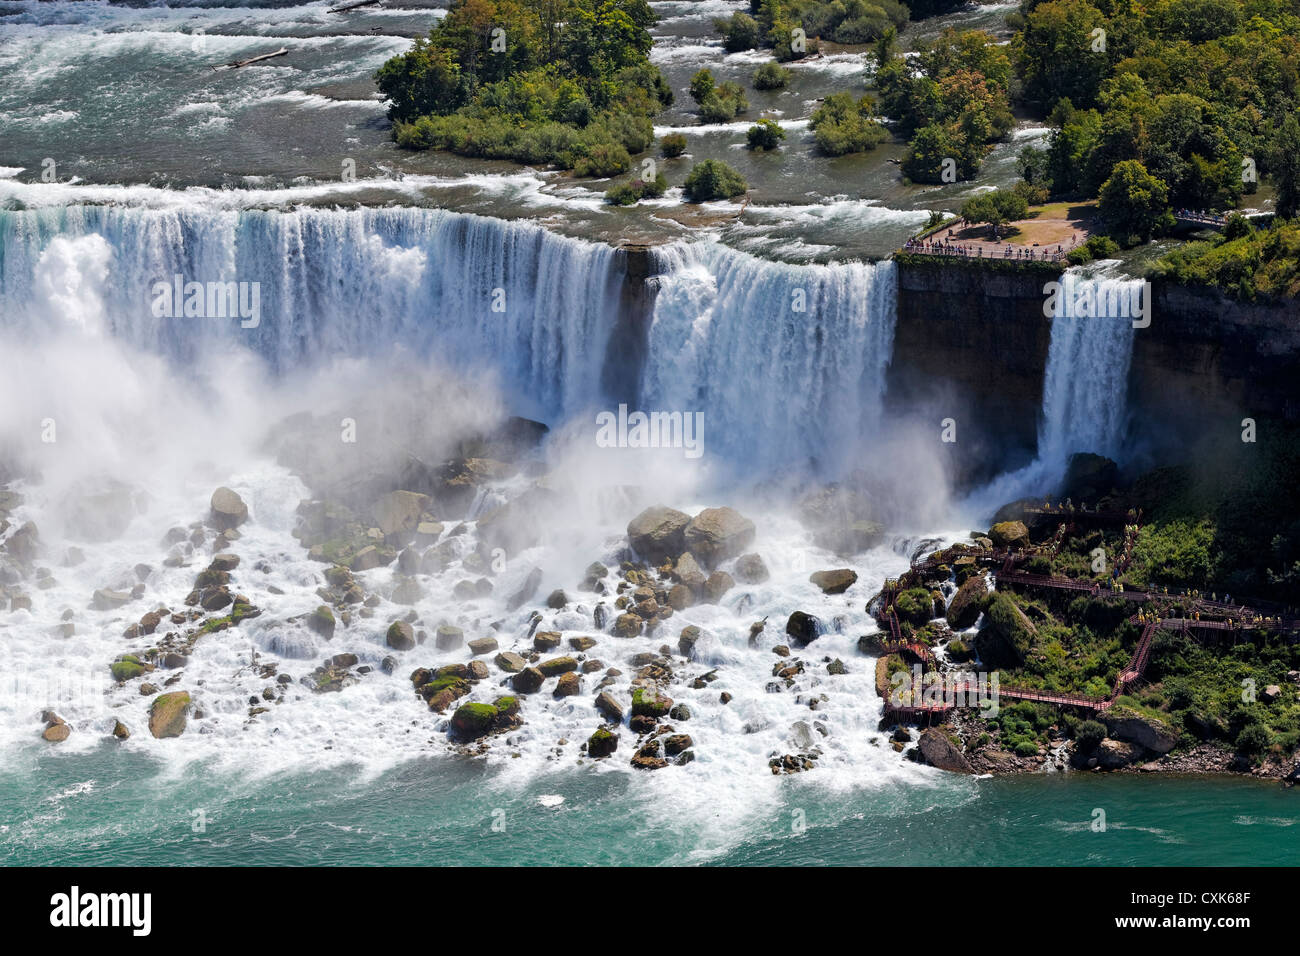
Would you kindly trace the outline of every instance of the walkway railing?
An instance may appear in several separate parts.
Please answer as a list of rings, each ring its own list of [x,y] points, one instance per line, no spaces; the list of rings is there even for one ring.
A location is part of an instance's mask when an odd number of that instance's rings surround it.
[[[1175,589],[1107,588],[1096,582],[1014,570],[1016,563],[1037,553],[1040,549],[986,549],[966,552],[985,565],[1002,565],[994,572],[997,582],[1113,597],[1141,603],[1191,598],[1190,604],[1177,615],[1155,617],[1147,613],[1134,614],[1129,621],[1144,626],[1127,668],[1118,674],[1110,697],[1098,697],[1011,686],[998,686],[997,697],[1102,711],[1109,709],[1120,695],[1142,680],[1150,661],[1156,631],[1165,630],[1267,631],[1300,635],[1300,619],[1262,613],[1251,606],[1204,598],[1197,590]],[[909,650],[925,663],[934,659],[931,650],[924,644],[904,642],[894,604],[906,579],[949,562],[933,557],[911,564],[908,572],[895,581],[888,582],[882,593],[884,616],[888,619],[892,640],[883,647],[887,653]],[[887,706],[886,711],[896,715],[944,715],[954,707],[950,704]],[[1132,555],[1138,524],[1131,514],[1126,515],[1133,523],[1126,524],[1123,562],[1126,567]],[[953,687],[958,693],[993,696],[990,688],[968,680]],[[1208,620],[1202,615],[1213,615],[1223,620]],[[1060,514],[1063,520],[1075,515]]]

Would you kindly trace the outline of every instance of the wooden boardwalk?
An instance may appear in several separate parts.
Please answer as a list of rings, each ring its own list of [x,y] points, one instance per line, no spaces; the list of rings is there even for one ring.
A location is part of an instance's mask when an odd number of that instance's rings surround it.
[[[1110,696],[1098,697],[1011,686],[982,685],[971,679],[957,680],[947,690],[966,698],[1023,700],[1104,713],[1123,694],[1142,681],[1150,661],[1155,634],[1163,629],[1188,634],[1196,630],[1236,633],[1275,632],[1290,637],[1300,634],[1300,619],[1269,613],[1248,605],[1228,603],[1203,597],[1198,591],[1126,588],[1118,583],[1112,587],[1058,575],[1033,574],[1015,569],[1017,564],[1044,551],[1044,547],[1017,550],[988,548],[968,551],[958,557],[973,556],[979,565],[991,568],[996,584],[1056,590],[1155,605],[1183,604],[1177,617],[1170,608],[1159,616],[1137,613],[1128,620],[1143,627],[1129,663],[1116,677]],[[924,644],[907,641],[902,633],[895,604],[900,593],[927,573],[951,562],[932,557],[914,562],[898,580],[887,581],[882,593],[882,616],[887,620],[892,639],[882,645],[886,654],[908,652],[919,660],[924,670],[935,665],[934,653]],[[1124,520],[1125,544],[1117,574],[1127,569],[1136,539],[1138,524],[1132,513],[1079,512],[1066,514],[1044,510],[1066,521],[1088,515],[1100,521]],[[885,716],[909,720],[941,720],[957,706],[953,703],[894,705],[886,701]],[[1061,528],[1047,547],[1054,553],[1060,542]]]

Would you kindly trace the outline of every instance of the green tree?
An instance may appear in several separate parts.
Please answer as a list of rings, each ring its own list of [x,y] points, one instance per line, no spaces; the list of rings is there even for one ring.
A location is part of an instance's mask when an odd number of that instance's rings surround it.
[[[700,70],[692,76],[689,87],[689,91],[692,98],[697,104],[702,102],[705,97],[715,90],[715,81],[710,70],[705,68]]]
[[[767,118],[762,118],[747,131],[747,147],[752,150],[770,150],[778,148],[786,136],[784,129],[774,120]]]
[[[1099,49],[1093,30],[1106,28],[1106,20],[1102,12],[1086,0],[1050,0],[1035,5],[1025,18],[1024,28],[1013,40],[1013,50],[1019,64],[1026,99],[1045,110],[1062,97],[1071,99],[1076,105],[1092,106],[1107,67],[1107,53]]]
[[[979,194],[966,201],[961,208],[961,217],[971,223],[988,223],[993,236],[999,236],[1001,227],[1006,223],[1023,219],[1027,213],[1028,204],[1024,196],[1015,190],[996,190]]]
[[[451,112],[464,104],[468,91],[462,80],[460,67],[447,49],[434,45],[428,38],[417,38],[412,50],[387,60],[374,75],[378,89],[389,102],[388,113],[391,119],[408,121],[422,115]]]
[[[757,48],[762,41],[763,33],[758,22],[752,17],[742,12],[735,12],[729,20],[714,20],[714,27],[723,34],[723,47],[728,52],[739,52]]]
[[[951,167],[956,178],[965,179],[958,158],[961,147],[950,128],[936,123],[924,127],[918,131],[911,141],[901,163],[903,173],[913,182],[938,184],[945,182],[944,173]]]
[[[1174,225],[1168,202],[1168,189],[1164,183],[1150,174],[1142,163],[1135,160],[1127,160],[1116,164],[1111,176],[1101,187],[1098,207],[1099,213],[1109,232],[1127,245],[1147,238]]]
[[[703,202],[731,198],[745,192],[748,188],[748,184],[740,173],[724,162],[717,160],[704,160],[693,167],[685,181],[683,191],[687,200],[693,202]]]
[[[875,107],[872,97],[865,95],[856,100],[848,93],[841,92],[829,95],[813,113],[810,122],[818,148],[827,155],[836,156],[872,150],[887,138],[888,132],[874,119]]]
[[[1300,120],[1294,112],[1286,116],[1276,134],[1272,144],[1270,164],[1276,192],[1276,213],[1283,218],[1294,218],[1300,211]]]

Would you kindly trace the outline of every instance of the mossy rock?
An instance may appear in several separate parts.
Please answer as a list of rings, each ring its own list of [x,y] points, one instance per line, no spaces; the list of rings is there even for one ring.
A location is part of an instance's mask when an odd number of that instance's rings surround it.
[[[481,703],[467,703],[457,708],[450,722],[449,733],[453,738],[461,740],[472,740],[488,735],[492,730],[494,721],[498,714],[497,708],[493,705]]]
[[[139,677],[148,672],[149,668],[140,662],[138,658],[128,655],[111,664],[110,668],[113,678],[117,683],[122,684]]]
[[[673,701],[669,698],[652,689],[638,687],[633,691],[631,712],[633,716],[644,716],[659,718],[667,714],[673,705]]]
[[[600,727],[592,734],[587,743],[587,754],[594,759],[600,759],[611,755],[616,751],[618,742],[618,735],[604,727]]]
[[[231,612],[227,615],[209,619],[203,622],[199,629],[199,633],[204,635],[224,630],[232,626],[236,626],[243,620],[260,616],[261,610],[252,604],[236,600],[232,606]]]
[[[996,547],[1003,548],[1022,548],[1027,546],[1030,540],[1028,528],[1022,521],[1005,521],[993,525],[990,529],[988,536]]]
[[[180,736],[186,728],[187,715],[191,707],[191,698],[188,692],[181,691],[160,695],[155,698],[150,708],[149,725],[150,731],[155,738],[161,739]]]
[[[336,626],[336,619],[331,609],[325,605],[320,605],[308,616],[307,623],[310,630],[328,639],[333,636]]]
[[[511,696],[498,697],[494,704],[474,703],[463,704],[455,711],[449,725],[449,734],[454,740],[463,741],[475,740],[487,735],[511,729],[519,725],[519,700]]]
[[[923,625],[934,617],[934,602],[931,594],[926,588],[911,588],[899,594],[895,601],[894,606],[898,613],[901,622],[917,626]]]
[[[397,650],[412,650],[415,646],[415,635],[411,624],[403,621],[396,621],[391,624],[386,633],[386,643],[388,647]]]
[[[976,646],[980,659],[990,667],[1019,666],[1023,664],[1037,636],[1037,629],[1015,602],[1005,593],[996,593],[988,603],[986,614],[986,626],[982,628],[976,639]]]
[[[554,677],[577,670],[579,665],[576,659],[572,657],[564,656],[543,661],[537,665],[539,670],[547,677]]]
[[[325,571],[325,577],[327,582],[333,587],[345,588],[352,584],[354,579],[351,570],[347,567],[341,564],[337,564],[332,566]]]

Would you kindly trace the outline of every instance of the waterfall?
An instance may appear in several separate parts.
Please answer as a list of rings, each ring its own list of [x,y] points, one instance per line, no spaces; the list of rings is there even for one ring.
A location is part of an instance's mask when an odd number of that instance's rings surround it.
[[[1089,452],[1113,458],[1119,455],[1127,422],[1127,393],[1134,329],[1132,303],[1141,301],[1143,281],[1123,278],[1094,278],[1071,271],[1062,276],[1061,289],[1054,305],[1048,359],[1045,372],[1039,440],[1039,459],[1053,467],[1062,466],[1072,453]],[[1090,307],[1080,311],[1080,302],[1090,303]]]
[[[602,386],[610,359],[626,362],[616,330],[637,317],[620,315],[626,260],[611,246],[558,236],[539,226],[432,209],[402,208],[242,208],[202,192],[176,202],[73,204],[0,211],[0,329],[34,336],[84,299],[94,300],[96,327],[138,349],[164,355],[181,367],[204,360],[215,346],[243,345],[279,374],[343,357],[381,356],[396,346],[455,367],[495,372],[520,412],[554,422],[610,404]],[[637,402],[642,409],[705,413],[709,458],[746,467],[834,470],[858,460],[880,424],[881,399],[893,342],[896,282],[893,264],[794,265],[774,263],[708,241],[663,246],[653,252],[654,305]],[[257,284],[261,321],[246,328],[239,317],[159,317],[153,299],[179,276],[180,282]],[[91,250],[98,265],[93,284],[84,273]]]
[[[830,471],[853,461],[878,429],[886,369],[892,353],[896,298],[895,270],[892,263],[797,265],[774,263],[712,243],[676,244],[656,250],[659,274],[641,402],[643,409],[705,412],[709,452],[746,467],[801,469],[811,463]]]
[[[1128,420],[1127,393],[1135,323],[1142,327],[1140,311],[1151,303],[1144,281],[1068,270],[1062,277],[1052,304],[1051,334],[1043,388],[1036,458],[1029,465],[999,477],[970,495],[966,506],[973,516],[987,517],[996,507],[1021,497],[1054,493],[1065,475],[1069,459],[1074,453],[1094,453],[1114,459],[1121,457]],[[1115,266],[1115,262],[1103,262],[1098,271]]]
[[[100,288],[105,331],[141,349],[162,353],[182,364],[201,360],[208,345],[242,343],[279,372],[335,357],[378,354],[397,346],[450,363],[495,371],[526,413],[553,419],[601,401],[598,384],[623,279],[621,259],[611,246],[560,237],[536,225],[428,209],[232,209],[201,201],[154,209],[128,205],[73,205],[0,212],[0,328],[34,336],[53,320],[82,321],[76,316],[50,317],[49,303],[76,299],[42,288],[63,281],[75,290],[84,280],[50,262],[52,244],[98,235],[107,245],[109,266]],[[245,329],[237,318],[159,318],[152,310],[155,283],[170,283],[178,274],[184,281],[257,283],[262,321]]]

